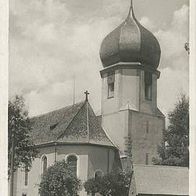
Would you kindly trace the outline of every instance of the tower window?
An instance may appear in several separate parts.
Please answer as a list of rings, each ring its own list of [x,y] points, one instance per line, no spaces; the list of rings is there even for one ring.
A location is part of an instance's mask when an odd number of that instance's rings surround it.
[[[146,121],[146,133],[149,133],[149,121]]]
[[[149,153],[146,153],[146,165],[150,164],[149,163]]]
[[[145,88],[145,99],[150,100],[152,100],[152,73],[148,72],[145,72],[144,76]]]
[[[47,158],[48,157],[44,156],[42,158],[42,173],[45,173],[47,169]]]
[[[67,159],[67,163],[69,168],[70,168],[71,171],[74,176],[77,176],[77,157],[74,155],[69,155]]]
[[[115,77],[114,73],[110,73],[107,78],[108,88],[108,98],[113,98],[114,96],[114,89]]]

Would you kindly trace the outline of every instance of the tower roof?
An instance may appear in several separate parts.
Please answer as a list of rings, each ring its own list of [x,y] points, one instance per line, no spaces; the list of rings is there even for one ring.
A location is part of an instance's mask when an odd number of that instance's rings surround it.
[[[100,56],[103,66],[105,67],[121,62],[138,62],[149,67],[153,69],[157,69],[160,59],[160,53],[161,53],[159,44],[157,40],[154,35],[139,23],[135,16],[133,9],[132,0],[128,15],[124,22],[106,36],[102,42],[100,50]]]
[[[40,145],[49,143],[54,142],[58,143],[77,144],[93,144],[106,146],[110,146],[115,147],[111,141],[106,134],[101,125],[98,119],[89,103],[87,99],[86,101],[80,103],[57,110],[42,115],[31,119],[32,129],[31,136],[35,145]]]

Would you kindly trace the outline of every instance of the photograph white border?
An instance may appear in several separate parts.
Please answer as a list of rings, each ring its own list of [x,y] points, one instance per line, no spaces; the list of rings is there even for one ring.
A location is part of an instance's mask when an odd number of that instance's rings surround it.
[[[8,103],[8,59],[8,48],[9,44],[8,40],[9,24],[9,0],[0,0],[0,195],[4,196],[8,195],[8,188],[7,165],[7,143],[8,145],[7,138],[7,117],[8,113],[7,109]],[[190,196],[196,196],[196,0],[190,0],[190,49],[189,84],[190,109],[190,153],[191,157],[190,162],[190,173],[189,177],[190,187]]]

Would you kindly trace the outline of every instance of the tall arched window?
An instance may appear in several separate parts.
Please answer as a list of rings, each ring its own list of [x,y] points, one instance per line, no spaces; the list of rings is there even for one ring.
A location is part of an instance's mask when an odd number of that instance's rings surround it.
[[[74,155],[70,155],[67,157],[67,161],[68,167],[69,167],[71,171],[74,176],[77,176],[77,157]]]
[[[152,100],[152,73],[148,72],[145,71],[144,75],[145,87],[145,99],[150,100]]]
[[[95,180],[102,177],[103,176],[103,172],[101,170],[97,170],[95,173]]]
[[[25,171],[25,186],[29,185],[28,184],[28,168],[26,166]]]
[[[45,173],[47,169],[47,157],[44,155],[42,158],[42,173]]]

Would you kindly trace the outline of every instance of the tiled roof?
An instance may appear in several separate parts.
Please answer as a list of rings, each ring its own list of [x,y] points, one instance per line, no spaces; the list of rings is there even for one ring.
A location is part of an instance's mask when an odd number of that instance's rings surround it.
[[[58,139],[58,142],[73,142],[86,143],[97,144],[101,145],[114,146],[113,144],[107,136],[100,123],[92,108],[88,102],[85,102],[85,103],[81,108],[77,114],[64,132]]]
[[[188,168],[184,167],[163,166],[159,166],[151,165],[153,166],[141,165],[134,165],[133,167],[136,186],[136,190],[137,194],[168,195],[189,195],[189,172]]]
[[[35,145],[39,145],[53,142],[66,143],[88,143],[100,145],[113,146],[112,142],[110,140],[102,128],[88,101],[85,101],[80,103],[57,110],[35,117],[31,119],[32,129],[31,136],[33,140]]]

